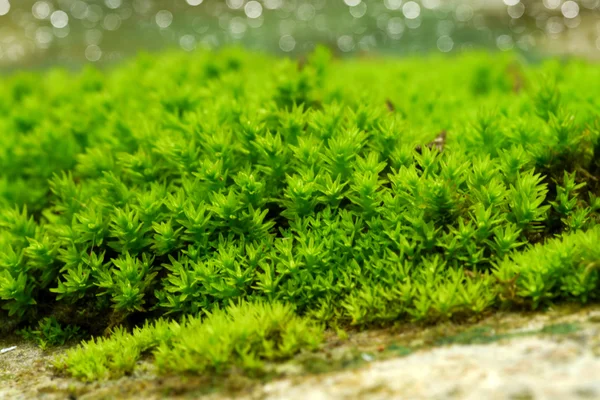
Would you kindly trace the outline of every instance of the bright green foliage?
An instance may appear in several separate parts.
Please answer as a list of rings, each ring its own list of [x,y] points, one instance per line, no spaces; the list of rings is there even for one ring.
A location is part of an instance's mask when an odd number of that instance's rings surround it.
[[[261,303],[249,304],[243,303],[239,306],[230,306],[224,311],[216,310],[210,313],[203,320],[191,318],[169,342],[161,342],[154,353],[156,366],[164,373],[193,373],[212,372],[223,373],[233,366],[238,366],[247,372],[260,371],[263,366],[263,361],[271,361],[287,359],[304,349],[315,350],[323,339],[322,328],[306,319],[298,317],[290,307],[275,303],[266,305]]]
[[[43,350],[49,347],[63,345],[69,341],[73,340],[82,336],[79,327],[71,325],[63,326],[53,317],[48,317],[38,321],[37,329],[28,328],[17,331],[21,336],[26,339],[35,341]]]
[[[554,239],[543,245],[537,244],[524,253],[514,253],[498,264],[493,272],[501,285],[501,297],[505,300],[530,300],[535,307],[543,300],[576,298],[584,302],[596,295],[599,280],[600,258],[600,230],[597,226],[585,232],[579,232],[564,236],[562,240]]]
[[[158,319],[151,324],[147,323],[143,326],[135,329],[132,333],[127,333],[121,326],[112,331],[110,338],[96,337],[86,342],[82,342],[78,347],[70,349],[62,356],[54,359],[54,365],[58,370],[66,372],[74,377],[84,380],[91,380],[115,378],[131,373],[144,352],[153,349],[161,343],[166,343],[179,333],[181,326],[176,322],[168,322],[162,319]]]
[[[51,315],[64,324],[78,316],[77,324],[94,334],[124,322],[206,312],[240,301],[289,303],[298,314],[334,324],[377,324],[400,319],[431,320],[482,313],[504,303],[534,305],[560,299],[597,300],[596,255],[592,246],[577,245],[597,237],[600,178],[600,69],[577,61],[522,66],[511,56],[466,53],[451,60],[435,56],[420,59],[339,61],[320,48],[304,65],[240,51],[146,56],[108,72],[87,69],[75,76],[68,72],[25,73],[2,79],[0,87],[0,273],[0,305],[8,317],[27,324]]]
[[[296,316],[291,307],[281,304],[243,303],[208,313],[205,318],[185,318],[181,324],[160,319],[151,324],[146,323],[142,328],[137,328],[130,334],[119,328],[113,331],[110,338],[96,338],[68,351],[64,356],[55,360],[55,366],[78,378],[89,380],[117,377],[131,373],[143,353],[152,350],[156,365],[161,373],[189,373],[212,372],[222,374],[229,372],[234,366],[248,373],[258,373],[264,369],[264,362],[288,359],[304,349],[312,350],[317,348],[323,337],[322,327],[318,326],[306,319]]]

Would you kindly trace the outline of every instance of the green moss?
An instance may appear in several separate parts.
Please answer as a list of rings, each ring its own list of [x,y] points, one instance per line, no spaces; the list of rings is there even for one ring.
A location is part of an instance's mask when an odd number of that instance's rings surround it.
[[[61,70],[4,77],[0,94],[5,112],[0,120],[0,304],[12,324],[34,324],[49,316],[62,325],[76,324],[95,335],[121,325],[131,327],[157,318],[202,315],[238,302],[287,304],[296,314],[334,326],[386,324],[397,320],[434,321],[478,315],[503,307],[535,307],[569,299],[584,302],[597,300],[600,230],[598,226],[600,126],[597,118],[599,69],[577,61],[519,66],[519,90],[513,90],[514,71],[519,62],[512,56],[471,53],[450,59],[438,57],[399,60],[334,60],[320,48],[301,69],[295,62],[236,50],[210,53],[146,55],[104,74],[89,68],[75,76]],[[146,345],[132,351],[130,359],[98,364],[98,371],[74,373],[84,377],[111,376],[111,370],[127,371]]]
[[[576,324],[572,323],[562,323],[556,324],[548,325],[541,329],[540,333],[555,335],[560,335],[573,333],[579,331],[580,327]]]
[[[463,344],[488,344],[508,336],[505,334],[501,335],[497,335],[492,327],[484,326],[479,326],[459,333],[455,335],[446,337],[439,338],[436,342],[437,345]]]
[[[25,339],[34,341],[44,350],[49,347],[54,346],[61,346],[68,342],[82,337],[83,335],[78,326],[71,325],[62,327],[54,317],[48,317],[39,321],[38,324],[37,329],[29,328],[23,329],[17,332]]]
[[[385,348],[385,351],[391,352],[392,353],[396,356],[405,356],[410,354],[414,351],[411,348],[393,343]]]
[[[322,328],[309,321],[297,317],[289,306],[277,304],[244,304],[231,306],[224,310],[216,310],[202,319],[189,317],[180,323],[167,321],[160,319],[128,333],[121,329],[116,329],[108,339],[99,337],[69,351],[54,362],[56,368],[78,378],[89,380],[113,378],[132,373],[137,363],[145,353],[152,352],[154,363],[161,374],[179,373],[184,374],[211,372],[217,374],[229,373],[234,366],[249,374],[262,374],[265,370],[264,362],[288,359],[302,350],[315,350],[322,341]]]
[[[471,344],[483,344],[492,343],[501,340],[524,336],[531,336],[539,334],[558,335],[565,335],[580,331],[580,326],[575,323],[560,323],[547,325],[538,330],[531,330],[516,332],[508,332],[496,333],[495,329],[489,326],[479,326],[465,330],[457,334],[440,338],[435,341],[436,345],[441,345],[460,344],[464,345]]]
[[[0,381],[10,381],[14,380],[15,376],[11,374],[1,374],[0,377]]]

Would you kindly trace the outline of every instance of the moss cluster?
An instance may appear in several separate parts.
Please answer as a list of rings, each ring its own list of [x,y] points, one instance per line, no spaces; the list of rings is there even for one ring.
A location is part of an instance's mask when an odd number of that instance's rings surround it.
[[[105,378],[115,378],[131,373],[144,353],[152,352],[155,364],[161,373],[203,373],[224,374],[236,368],[250,374],[261,374],[264,370],[264,362],[281,360],[292,356],[304,349],[316,349],[322,340],[322,328],[310,321],[297,317],[290,306],[280,304],[242,303],[241,305],[211,312],[202,320],[192,317],[184,319],[181,324],[174,321],[169,322],[161,318],[129,333],[120,328],[114,330],[110,338],[97,338],[70,350],[63,356],[56,359],[54,364],[57,369],[84,380],[93,380]]]
[[[586,301],[598,299],[599,230],[600,126],[598,117],[600,69],[578,61],[522,65],[514,57],[473,53],[450,59],[433,56],[425,59],[337,61],[321,48],[303,64],[235,50],[214,53],[146,55],[106,73],[89,68],[76,75],[58,70],[4,77],[0,92],[0,301],[8,319],[24,324],[51,317],[64,324],[79,325],[93,335],[121,324],[136,324],[149,318],[207,313],[240,302],[285,304],[304,317],[328,323],[367,325],[402,319],[430,321],[480,313],[505,305],[532,306],[565,298]]]
[[[36,329],[32,327],[28,327],[16,332],[26,340],[34,341],[42,350],[55,346],[61,346],[80,337],[79,327],[75,325],[68,325],[63,327],[54,317],[47,317],[38,321]]]

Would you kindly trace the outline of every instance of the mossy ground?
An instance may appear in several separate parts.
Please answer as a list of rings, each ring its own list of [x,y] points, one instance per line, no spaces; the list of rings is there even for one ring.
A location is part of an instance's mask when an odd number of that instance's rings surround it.
[[[303,63],[236,50],[147,56],[105,73],[88,68],[77,76],[58,70],[10,76],[0,90],[0,237],[0,306],[4,333],[24,328],[43,345],[61,343],[77,333],[95,337],[53,361],[58,370],[87,381],[117,379],[151,363],[161,376],[190,375],[192,382],[242,376],[267,379],[291,359],[322,370],[330,366],[350,366],[373,357],[362,348],[359,358],[349,352],[320,364],[306,352],[334,344],[324,333],[407,324],[436,324],[439,329],[507,310],[539,309],[566,302],[592,303],[600,299],[600,116],[600,71],[593,65],[575,60],[527,65],[514,56],[469,53],[453,58],[431,57],[401,60],[337,60],[320,48]],[[481,327],[446,340],[452,342],[501,340],[503,335]],[[397,355],[419,350],[418,346],[388,342],[380,353]],[[546,328],[569,333],[569,324]]]
[[[141,361],[132,375],[109,381],[86,383],[57,374],[55,370],[48,367],[49,361],[67,350],[65,346],[44,351],[34,344],[17,336],[3,338],[0,342],[1,348],[17,345],[19,349],[0,356],[0,397],[62,399],[66,398],[97,399],[132,398],[136,399],[173,398],[196,398],[202,396],[211,399],[218,399],[234,397],[249,398],[262,398],[265,383],[287,378],[293,386],[317,375],[327,376],[343,370],[364,369],[372,362],[398,358],[413,354],[424,354],[439,346],[481,344],[487,344],[499,341],[508,343],[527,337],[550,338],[557,341],[569,339],[578,340],[578,333],[600,325],[600,307],[571,304],[534,312],[501,312],[474,321],[459,323],[448,322],[429,326],[418,324],[402,324],[384,329],[352,330],[342,339],[334,331],[328,332],[324,347],[319,352],[301,354],[289,361],[274,366],[269,378],[252,379],[242,374],[234,374],[226,377],[212,378],[208,376],[159,376],[148,359]],[[600,340],[594,350],[600,357]]]
[[[600,324],[600,308],[596,306],[582,307],[574,304],[556,307],[540,312],[500,312],[477,321],[458,323],[448,322],[432,326],[424,326],[420,324],[402,324],[384,329],[354,330],[342,339],[334,332],[329,332],[324,346],[319,352],[298,355],[292,360],[275,366],[269,379],[251,379],[243,374],[214,379],[209,377],[158,376],[149,360],[140,361],[133,375],[110,381],[87,383],[59,375],[48,366],[49,361],[67,350],[65,346],[43,351],[33,343],[23,340],[17,336],[3,338],[0,342],[0,348],[18,345],[18,350],[0,356],[0,380],[2,384],[0,395],[23,399],[32,398],[62,399],[67,398],[94,399],[133,398],[139,399],[168,398],[196,398],[201,396],[217,399],[233,397],[261,398],[263,385],[271,380],[289,379],[294,386],[315,375],[329,375],[343,370],[367,368],[371,362],[397,358],[412,354],[426,353],[435,347],[453,345],[486,344],[498,341],[510,342],[525,337],[550,337],[554,340],[577,339],[577,333]],[[600,356],[600,341],[595,352]]]

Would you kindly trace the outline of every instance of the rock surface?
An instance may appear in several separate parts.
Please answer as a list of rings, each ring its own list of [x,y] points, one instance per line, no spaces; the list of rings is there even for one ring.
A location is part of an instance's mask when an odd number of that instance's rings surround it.
[[[600,398],[600,359],[580,340],[527,337],[509,340],[505,342],[482,345],[456,345],[419,352],[403,358],[372,363],[356,370],[330,374],[322,377],[313,377],[299,381],[285,380],[268,384],[261,390],[267,399],[471,399],[553,399]]]

